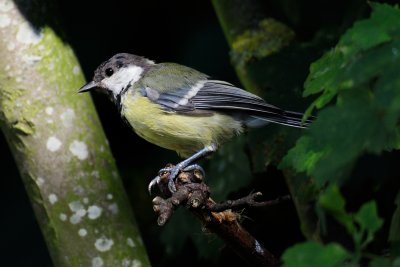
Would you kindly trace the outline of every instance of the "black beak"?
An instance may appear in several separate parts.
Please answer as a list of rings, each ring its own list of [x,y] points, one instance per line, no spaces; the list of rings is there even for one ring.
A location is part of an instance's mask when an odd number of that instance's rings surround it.
[[[92,81],[88,83],[79,89],[78,93],[83,93],[91,90],[97,87],[98,87],[96,82]]]

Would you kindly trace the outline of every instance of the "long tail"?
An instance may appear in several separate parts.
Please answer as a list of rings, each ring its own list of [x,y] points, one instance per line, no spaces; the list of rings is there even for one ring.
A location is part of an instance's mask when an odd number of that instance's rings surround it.
[[[310,116],[302,123],[303,113],[288,111],[282,111],[282,113],[273,115],[269,114],[262,114],[252,115],[245,119],[245,123],[247,127],[257,127],[262,126],[270,122],[288,126],[300,128],[307,128],[314,121],[316,117]]]

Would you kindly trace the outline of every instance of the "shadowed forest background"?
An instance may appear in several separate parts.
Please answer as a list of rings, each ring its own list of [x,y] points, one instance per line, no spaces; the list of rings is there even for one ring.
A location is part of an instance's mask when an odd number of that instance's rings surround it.
[[[229,47],[211,1],[180,1],[58,1],[61,25],[65,42],[70,44],[77,56],[87,80],[91,79],[95,68],[102,62],[117,53],[125,52],[143,56],[158,62],[175,62],[192,67],[213,77],[243,87],[231,63],[235,58]],[[177,212],[166,226],[158,227],[151,203],[152,197],[148,195],[147,184],[166,163],[179,161],[177,154],[158,147],[139,138],[121,119],[117,109],[104,95],[91,94],[129,197],[151,262],[153,266],[217,266],[246,263],[214,236],[201,231],[201,226],[189,213],[182,209]],[[282,1],[269,1],[264,6],[269,16],[289,26],[295,32],[295,44],[282,49],[262,63],[265,68],[265,79],[263,97],[270,103],[288,110],[305,111],[316,96],[302,97],[303,86],[310,72],[310,64],[317,60],[337,44],[343,34],[352,26],[355,21],[368,18],[372,8],[364,1],[304,1],[286,0]],[[239,198],[253,191],[261,191],[266,200],[292,193],[276,158],[282,158],[302,134],[302,130],[290,129],[282,133],[283,139],[289,136],[291,141],[279,147],[279,137],[281,126],[270,125],[252,132],[229,143],[221,153],[201,163],[206,169],[213,197],[219,200]],[[3,204],[0,225],[2,266],[52,266],[51,260],[12,156],[5,139],[1,134],[0,142],[2,178],[0,182],[0,200]],[[378,203],[379,217],[384,220],[381,230],[377,232],[377,240],[367,248],[372,253],[382,255],[390,249],[386,239],[396,206],[394,202],[400,186],[398,145],[391,150],[360,153],[349,169],[343,170],[353,179],[338,178],[338,184],[347,202],[346,209],[355,213],[362,204],[372,199]],[[262,209],[247,209],[243,211],[242,225],[259,240],[265,247],[279,258],[287,248],[305,240],[294,203],[290,201],[275,206]],[[323,232],[321,240],[326,242],[335,241],[350,250],[354,249],[351,237],[344,233],[343,225],[354,223],[337,215],[343,211],[331,212],[339,205],[336,201],[329,210],[329,205],[319,204],[320,211],[325,208],[330,216],[318,214],[329,225],[327,234]],[[335,178],[320,179],[317,189],[323,191]],[[311,177],[319,177],[320,173],[308,170]],[[224,172],[218,172],[218,165],[225,164]],[[332,202],[342,198],[332,193]],[[275,145],[264,145],[264,138]],[[310,203],[315,204],[317,198],[310,198]],[[399,1],[384,1],[393,5]],[[238,6],[240,1],[231,1]],[[288,96],[287,91],[295,92]],[[324,177],[330,176],[327,170]],[[399,34],[392,38],[398,40]]]

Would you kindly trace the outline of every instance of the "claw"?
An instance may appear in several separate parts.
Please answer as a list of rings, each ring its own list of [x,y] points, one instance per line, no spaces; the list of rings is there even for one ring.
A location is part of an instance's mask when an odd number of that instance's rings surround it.
[[[160,176],[156,176],[156,177],[152,179],[148,186],[148,191],[151,196],[154,187],[160,183]]]
[[[176,192],[177,190],[176,188],[174,179],[170,179],[170,177],[167,179],[169,179],[168,182],[168,188],[169,190],[172,194]]]
[[[166,187],[161,188],[159,187],[161,191],[162,191],[167,194],[172,194],[176,192],[175,179],[180,171],[180,167],[178,163],[178,165],[174,167],[166,167],[159,170],[158,175],[153,179],[151,181],[148,186],[148,190],[150,194],[151,195],[155,186],[159,186],[161,182],[163,184],[167,183],[168,188],[169,192],[164,192],[167,190],[163,189]],[[169,173],[167,177],[166,176],[167,173]]]

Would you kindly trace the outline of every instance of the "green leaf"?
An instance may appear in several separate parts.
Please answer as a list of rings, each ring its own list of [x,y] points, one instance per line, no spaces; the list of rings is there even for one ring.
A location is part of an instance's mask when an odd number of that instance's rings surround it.
[[[388,240],[392,242],[400,242],[400,192],[398,192],[395,200],[396,208],[394,212],[392,217],[390,229],[389,236]]]
[[[352,29],[351,29],[341,38],[340,44],[344,47],[348,47],[348,50],[342,52],[346,55],[364,51],[377,46],[390,40],[400,32],[396,25],[400,19],[400,13],[398,9],[386,4],[370,3],[373,11],[369,19],[360,21],[355,23]]]
[[[323,155],[323,152],[314,151],[312,147],[312,139],[308,136],[304,136],[297,141],[296,145],[296,149],[292,149],[284,159],[280,167],[283,168],[283,167],[292,166],[299,172],[306,172],[307,174],[311,174],[312,170],[315,168],[316,164]]]
[[[392,266],[389,259],[381,257],[377,258],[375,258],[369,263],[369,267],[390,267]]]
[[[376,231],[380,229],[383,224],[383,220],[378,216],[376,203],[372,201],[365,203],[354,216],[347,212],[345,208],[346,202],[344,198],[341,194],[337,185],[331,185],[322,193],[320,195],[318,203],[318,207],[321,207],[324,211],[332,216],[347,229],[348,233],[352,235],[356,246],[362,248],[372,241]],[[359,224],[359,229],[355,227],[355,222]],[[320,223],[324,222],[323,217]]]
[[[355,231],[352,216],[346,212],[345,207],[345,199],[341,194],[337,185],[332,185],[325,190],[319,197],[319,204],[325,211],[331,215],[337,220],[344,226],[345,226],[347,230],[350,234],[354,234]]]
[[[287,250],[282,256],[283,262],[283,267],[322,267],[351,266],[350,264],[345,264],[345,261],[349,259],[351,256],[343,247],[338,244],[333,243],[325,246],[315,242],[307,242],[295,245]]]
[[[299,139],[295,147],[290,150],[282,162],[283,166],[291,166],[299,172],[305,172],[315,179],[317,186],[322,186],[328,181],[334,181],[341,182],[348,177],[354,163],[360,155],[366,152],[376,153],[396,147],[399,139],[398,130],[395,123],[396,119],[400,118],[400,112],[387,109],[395,104],[391,102],[386,104],[387,108],[383,108],[381,103],[377,103],[377,97],[373,96],[363,89],[355,89],[342,94],[340,105],[327,108],[321,111],[318,118],[310,128],[306,135]],[[398,98],[392,97],[393,101]],[[391,90],[396,90],[392,86]]]
[[[365,245],[372,241],[375,232],[380,229],[383,224],[383,220],[378,216],[377,210],[377,206],[375,201],[371,201],[362,205],[362,206],[359,210],[355,215],[354,218],[356,222],[360,225],[361,231],[366,231],[367,234],[366,239],[363,243]]]
[[[346,69],[361,58],[368,58],[368,52],[374,52],[374,48],[380,49],[383,44],[388,43],[399,38],[400,28],[400,10],[385,4],[372,3],[373,11],[370,18],[358,22],[342,36],[336,47],[327,53],[319,60],[312,64],[310,68],[310,74],[305,84],[305,88],[304,95],[306,96],[324,91],[313,105],[320,108],[327,104],[340,90],[358,86],[363,82],[369,79],[374,72],[379,70],[379,66],[375,65],[363,65],[367,68],[370,67],[371,73],[360,80],[353,80],[348,78],[351,73]],[[382,62],[386,61],[386,58],[379,61]],[[396,49],[393,56],[396,57]],[[375,55],[380,53],[375,51]]]
[[[334,181],[340,183],[347,179],[355,163],[360,156],[366,153],[377,154],[400,147],[400,128],[397,123],[400,119],[400,56],[400,9],[383,4],[372,4],[373,10],[370,18],[357,23],[342,36],[338,45],[313,64],[310,69],[310,74],[305,84],[304,95],[322,93],[307,110],[309,114],[314,107],[323,108],[319,113],[317,119],[305,134],[289,152],[283,161],[282,166],[292,166],[297,172],[305,172],[315,179],[316,185],[321,187],[328,182]],[[335,99],[337,104],[325,107]]]
[[[400,257],[398,257],[394,259],[392,263],[392,267],[400,267]]]

